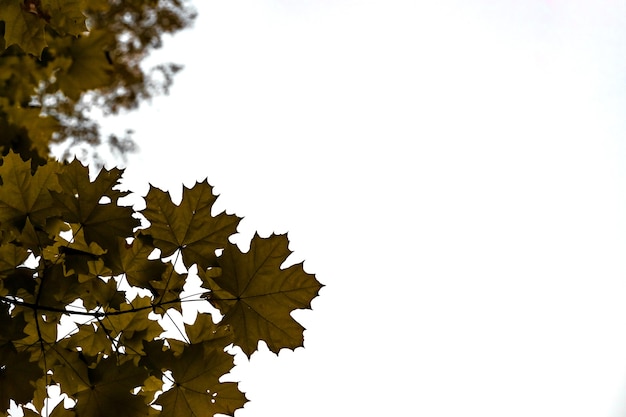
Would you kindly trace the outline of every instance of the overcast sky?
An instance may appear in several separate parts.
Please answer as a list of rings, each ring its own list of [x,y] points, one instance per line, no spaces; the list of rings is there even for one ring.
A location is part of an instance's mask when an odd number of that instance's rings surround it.
[[[325,285],[311,312],[295,313],[305,327],[305,348],[275,356],[267,352],[256,353],[249,363],[240,357],[234,375],[251,401],[235,417],[303,417],[340,416],[623,417],[626,413],[626,191],[625,148],[626,1],[349,0],[197,0],[198,18],[193,29],[172,37],[153,62],[168,60],[184,64],[170,95],[106,125],[115,131],[132,128],[141,151],[129,158],[125,185],[145,196],[148,182],[179,194],[182,182],[189,185],[206,177],[220,195],[219,206],[243,216],[242,235],[289,232],[294,256]]]

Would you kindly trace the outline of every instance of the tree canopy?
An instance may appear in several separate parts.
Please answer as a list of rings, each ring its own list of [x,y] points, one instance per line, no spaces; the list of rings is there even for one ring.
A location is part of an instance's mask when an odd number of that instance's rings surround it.
[[[177,64],[165,63],[145,71],[141,64],[152,50],[161,47],[164,35],[174,33],[191,25],[195,16],[193,9],[183,0],[0,0],[0,146],[6,153],[10,148],[27,158],[32,158],[41,163],[48,157],[50,144],[63,143],[66,150],[82,145],[96,158],[95,147],[105,142],[121,153],[130,151],[134,144],[126,134],[113,135],[102,139],[98,123],[90,118],[89,110],[95,107],[108,114],[135,108],[144,100],[168,91],[174,76],[182,67]]]
[[[122,168],[91,170],[76,159],[60,162],[48,157],[50,143],[61,140],[94,144],[100,140],[96,124],[89,120],[85,107],[94,103],[111,112],[132,107],[169,85],[177,65],[160,66],[165,82],[158,84],[139,67],[149,48],[159,47],[162,34],[181,29],[194,16],[179,0],[0,0],[1,53],[0,58],[0,337],[0,417],[19,409],[26,416],[79,417],[164,415],[170,417],[232,414],[248,400],[235,383],[221,378],[233,368],[233,358],[226,348],[236,345],[249,357],[263,340],[272,352],[303,346],[303,327],[290,315],[294,310],[310,308],[322,285],[299,264],[288,265],[289,241],[286,235],[254,236],[246,252],[231,242],[241,217],[213,210],[217,197],[206,180],[183,190],[181,203],[175,204],[168,193],[152,186],[145,197],[145,208],[138,211],[124,202],[130,191],[121,189]]]

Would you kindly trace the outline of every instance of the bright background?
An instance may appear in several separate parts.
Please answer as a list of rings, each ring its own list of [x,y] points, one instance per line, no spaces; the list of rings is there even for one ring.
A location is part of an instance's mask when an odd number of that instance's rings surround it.
[[[235,417],[304,417],[337,416],[626,417],[626,123],[626,1],[350,0],[196,0],[199,16],[194,28],[169,39],[153,62],[174,61],[185,65],[168,97],[159,98],[126,117],[106,121],[107,130],[133,129],[141,152],[129,156],[125,185],[145,196],[149,183],[180,195],[181,182],[189,186],[207,177],[220,195],[219,206],[244,217],[242,235],[289,232],[294,258],[326,285],[310,311],[295,313],[305,327],[305,349],[281,352],[278,358],[264,350],[248,361],[239,356],[232,376],[251,400]]]

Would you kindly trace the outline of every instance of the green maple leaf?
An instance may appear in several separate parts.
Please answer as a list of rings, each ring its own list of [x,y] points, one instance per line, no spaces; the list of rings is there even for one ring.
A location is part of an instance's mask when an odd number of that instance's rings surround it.
[[[25,10],[21,6],[23,2],[14,0],[0,0],[0,20],[5,21],[5,29],[4,38],[6,47],[16,44],[26,52],[39,57],[47,44],[46,41],[45,31],[46,21],[38,16]]]
[[[211,213],[211,208],[217,197],[212,192],[212,187],[206,182],[196,184],[193,188],[184,188],[182,200],[178,207],[172,202],[169,194],[151,186],[146,198],[146,209],[141,212],[152,225],[142,232],[153,237],[155,246],[162,250],[162,258],[174,254],[177,250],[181,251],[183,263],[188,267],[195,263],[200,268],[206,268],[216,264],[216,250],[223,248],[227,245],[229,236],[235,233],[239,220],[238,216],[221,213],[214,217]]]
[[[58,177],[62,192],[53,192],[52,196],[56,201],[66,222],[79,224],[83,230],[85,239],[88,244],[95,242],[102,248],[112,247],[117,244],[117,239],[121,237],[129,237],[133,235],[133,229],[141,224],[139,220],[132,217],[134,210],[130,207],[117,205],[118,199],[127,195],[129,193],[113,189],[118,185],[123,171],[116,168],[110,170],[102,169],[94,181],[90,182],[88,168],[82,165],[77,159],[64,168]]]
[[[11,151],[2,160],[2,166],[0,166],[0,175],[2,182],[0,189],[0,227],[4,230],[16,230],[20,233],[25,226],[27,218],[36,227],[45,227],[48,219],[61,213],[55,206],[50,192],[61,191],[57,176],[59,169],[57,164],[51,163],[38,168],[34,175],[31,172],[31,162],[23,161],[19,155]]]
[[[164,417],[192,417],[219,414],[233,415],[235,410],[242,407],[247,400],[244,394],[239,391],[236,383],[228,382],[219,383],[219,378],[230,370],[233,365],[233,358],[221,348],[217,348],[209,341],[188,346],[179,357],[173,357],[169,368],[175,381],[172,388],[159,396],[156,403],[163,407],[160,415]]]
[[[117,356],[111,356],[102,360],[92,369],[87,370],[89,382],[88,387],[78,391],[74,397],[77,402],[73,409],[78,417],[109,417],[114,416],[135,417],[149,415],[150,408],[145,405],[142,397],[132,394],[133,389],[142,385],[149,375],[145,368],[136,366],[131,362],[119,363]]]
[[[291,253],[286,235],[274,235],[265,239],[255,235],[247,253],[243,253],[233,244],[228,245],[219,259],[221,276],[212,276],[203,271],[198,271],[204,286],[210,290],[209,301],[225,315],[220,323],[232,326],[235,342],[248,356],[257,349],[258,341],[264,340],[271,351],[276,353],[282,348],[295,349],[303,344],[303,327],[291,317],[290,313],[296,309],[310,308],[310,302],[317,295],[321,285],[314,276],[305,272],[301,263],[282,270],[281,265]]]

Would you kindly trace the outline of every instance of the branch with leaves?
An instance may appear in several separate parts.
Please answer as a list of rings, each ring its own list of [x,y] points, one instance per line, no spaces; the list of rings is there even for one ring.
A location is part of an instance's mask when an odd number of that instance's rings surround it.
[[[6,416],[13,400],[27,416],[86,417],[163,415],[172,417],[223,414],[231,415],[247,401],[235,382],[219,382],[233,368],[233,358],[225,349],[235,344],[249,357],[263,340],[273,353],[285,348],[293,349],[303,344],[303,327],[291,317],[292,310],[310,308],[311,300],[316,297],[322,285],[299,264],[281,268],[290,253],[286,235],[254,236],[248,251],[243,252],[228,240],[236,231],[240,218],[224,212],[214,215],[210,212],[217,198],[206,181],[184,189],[181,204],[175,205],[168,194],[152,186],[145,197],[146,208],[139,213],[118,201],[129,193],[118,189],[123,170],[103,170],[91,181],[88,169],[79,162],[63,163],[52,160],[36,168],[11,151],[0,165],[0,416]],[[50,406],[48,388],[57,385],[72,407]],[[198,303],[213,307],[214,314],[198,312],[194,323],[182,322],[182,313],[189,309],[198,310]],[[177,337],[164,337],[164,321],[177,331]],[[200,281],[198,293],[186,291],[194,279]]]

